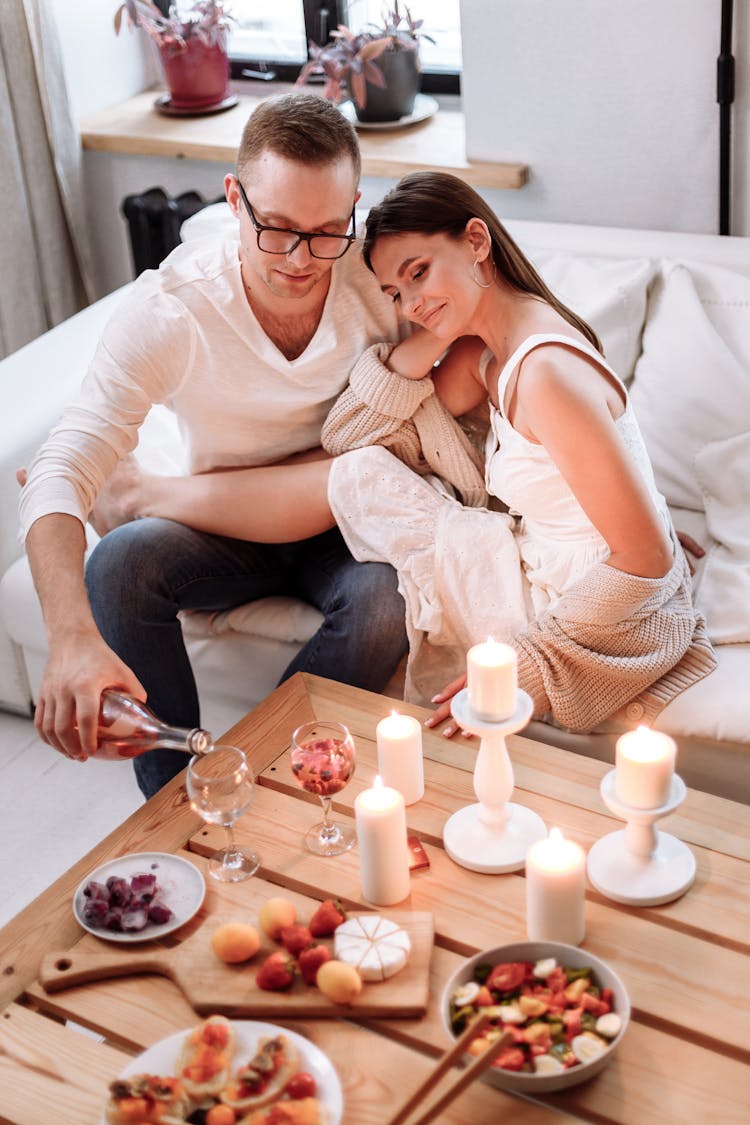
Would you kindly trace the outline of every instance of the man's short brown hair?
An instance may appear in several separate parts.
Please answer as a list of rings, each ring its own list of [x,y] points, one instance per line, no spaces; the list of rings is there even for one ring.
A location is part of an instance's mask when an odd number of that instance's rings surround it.
[[[335,106],[318,95],[300,92],[279,95],[265,100],[253,111],[244,128],[237,156],[237,172],[239,177],[266,150],[286,158],[311,165],[323,165],[348,157],[351,161],[357,182],[361,172],[361,158],[356,134],[353,127]]]

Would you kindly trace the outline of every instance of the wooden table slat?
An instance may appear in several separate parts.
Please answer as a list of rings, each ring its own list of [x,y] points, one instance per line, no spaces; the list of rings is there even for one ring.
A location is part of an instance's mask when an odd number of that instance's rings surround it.
[[[108,1084],[128,1061],[128,1057],[113,1048],[13,1003],[3,1011],[0,1026],[0,1120],[31,1125],[49,1125],[62,1121],[93,1123],[100,1119]]]

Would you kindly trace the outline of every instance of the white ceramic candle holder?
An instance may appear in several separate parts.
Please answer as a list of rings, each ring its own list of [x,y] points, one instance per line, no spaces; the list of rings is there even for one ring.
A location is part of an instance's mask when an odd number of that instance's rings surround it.
[[[453,861],[468,869],[484,873],[504,873],[524,868],[526,852],[532,843],[548,835],[543,819],[531,810],[510,802],[514,784],[513,770],[505,741],[506,735],[517,732],[527,725],[533,713],[532,700],[526,692],[518,689],[516,710],[508,719],[495,722],[485,721],[477,717],[469,703],[468,693],[465,689],[455,695],[451,704],[452,714],[461,728],[479,736],[481,740],[474,772],[473,783],[478,802],[459,810],[450,817],[443,830],[443,839],[446,851]]]
[[[684,801],[686,790],[683,780],[677,775],[673,775],[668,802],[659,807],[650,809],[636,808],[619,800],[616,794],[616,770],[612,769],[602,779],[600,791],[605,804],[618,817],[627,821],[625,829],[604,836],[591,847],[588,854],[587,871],[590,882],[601,893],[616,902],[636,906],[652,906],[672,901],[686,892],[694,881],[696,870],[695,858],[688,846],[674,836],[656,829],[656,821],[671,813]]]

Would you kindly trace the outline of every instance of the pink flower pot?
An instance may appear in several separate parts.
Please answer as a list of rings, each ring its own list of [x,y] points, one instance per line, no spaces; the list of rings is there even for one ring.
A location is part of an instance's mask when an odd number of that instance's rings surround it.
[[[229,63],[225,45],[221,41],[211,45],[206,44],[196,37],[191,37],[182,45],[172,42],[159,44],[159,52],[172,105],[175,109],[194,110],[206,109],[223,101],[229,96]]]

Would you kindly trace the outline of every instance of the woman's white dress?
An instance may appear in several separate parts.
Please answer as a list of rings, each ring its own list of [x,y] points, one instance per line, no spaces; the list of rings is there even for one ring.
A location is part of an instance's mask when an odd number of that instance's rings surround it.
[[[591,523],[544,447],[527,440],[508,423],[502,404],[509,381],[524,357],[540,345],[563,344],[589,357],[619,388],[626,406],[616,426],[666,523],[670,525],[666,503],[656,487],[648,456],[624,387],[596,350],[565,335],[532,335],[509,357],[498,379],[499,410],[491,405],[491,424],[487,435],[486,480],[488,492],[508,505],[509,514],[463,506],[436,476],[419,477],[382,446],[354,450],[333,460],[328,500],[353,556],[361,561],[385,561],[396,567],[404,600],[410,645],[405,697],[424,704],[451,679],[464,673],[466,648],[489,637],[510,641],[550,606],[563,591],[608,554],[608,546]],[[493,355],[486,350],[481,363],[482,378]]]
[[[615,421],[616,429],[647,486],[653,503],[663,518],[668,532],[670,524],[666,501],[657,488],[644,442],[624,386],[600,354],[591,346],[565,335],[538,334],[528,337],[508,359],[499,375],[497,393],[499,408],[490,403],[490,427],[487,439],[486,464],[486,485],[489,493],[501,499],[518,522],[515,531],[525,577],[529,584],[534,617],[538,617],[572,584],[610,552],[606,542],[591,522],[544,447],[527,439],[510,425],[505,412],[505,399],[509,381],[531,351],[548,344],[563,345],[592,359],[618,389],[625,405],[624,413]],[[480,374],[486,386],[486,371],[493,354],[486,349],[480,361]]]

